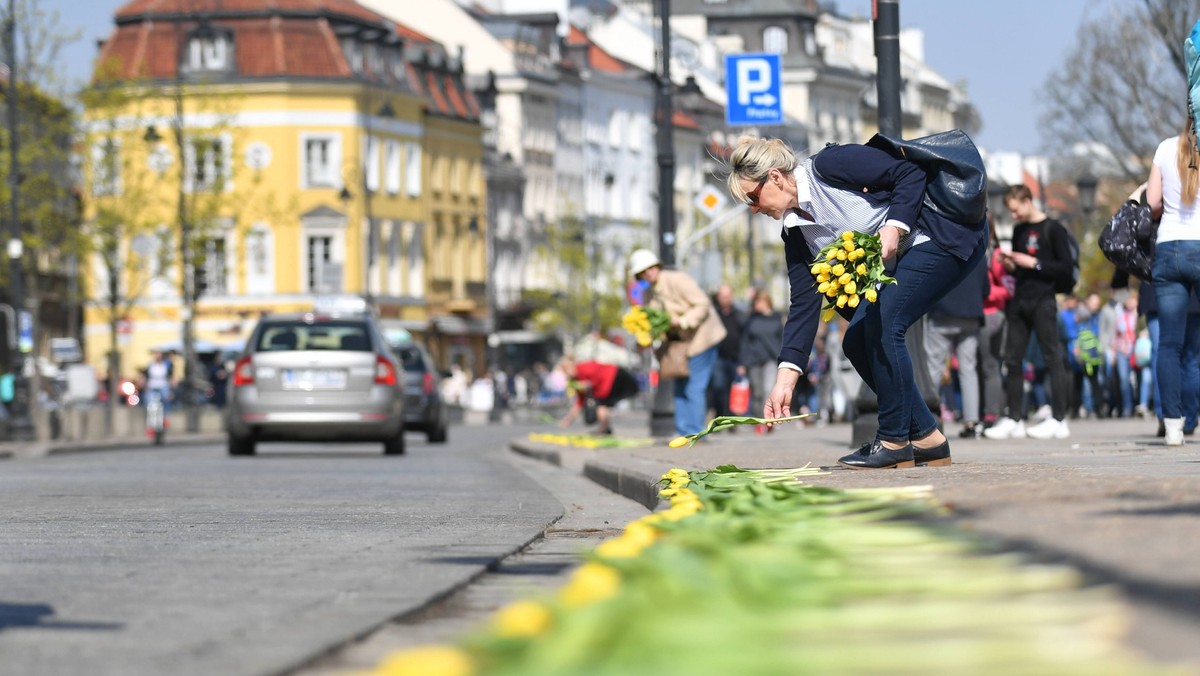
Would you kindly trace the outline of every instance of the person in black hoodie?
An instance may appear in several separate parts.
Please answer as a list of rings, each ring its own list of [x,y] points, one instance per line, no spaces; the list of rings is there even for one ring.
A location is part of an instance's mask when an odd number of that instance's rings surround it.
[[[958,376],[962,400],[962,413],[964,426],[960,433],[961,438],[976,438],[979,432],[981,390],[978,371],[979,337],[984,318],[983,305],[990,291],[986,258],[954,288],[932,307],[926,317],[925,332],[925,346],[931,380],[936,384],[941,382],[951,353],[956,356],[958,364]]]
[[[764,290],[759,290],[755,293],[751,314],[742,328],[740,341],[738,374],[749,376],[752,398],[751,411],[762,411],[766,396],[775,385],[778,366],[777,357],[783,345],[783,317],[774,310],[770,294]]]
[[[718,345],[717,358],[709,385],[709,392],[715,412],[719,416],[732,415],[729,406],[730,390],[739,362],[739,351],[741,332],[746,316],[733,305],[733,288],[723,283],[713,297],[713,304],[726,330],[726,337]]]
[[[1067,438],[1070,432],[1066,422],[1069,404],[1070,382],[1063,363],[1062,346],[1058,339],[1058,312],[1055,298],[1054,281],[1073,275],[1074,262],[1068,235],[1061,223],[1049,217],[1034,205],[1030,189],[1023,185],[1010,186],[1005,195],[1005,202],[1016,223],[1012,239],[1012,251],[1002,256],[1003,265],[1016,277],[1014,295],[1006,307],[1007,334],[1005,363],[1008,413],[983,433],[986,438],[1003,439],[1025,436],[1022,409],[1024,379],[1022,364],[1031,330],[1036,333],[1046,363],[1050,371],[1053,416],[1028,429],[1028,435],[1037,438]]]

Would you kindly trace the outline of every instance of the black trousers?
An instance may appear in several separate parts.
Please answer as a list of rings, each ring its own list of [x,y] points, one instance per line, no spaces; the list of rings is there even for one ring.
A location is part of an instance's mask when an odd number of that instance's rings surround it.
[[[1020,421],[1024,418],[1023,403],[1024,370],[1023,365],[1031,330],[1035,332],[1051,380],[1051,402],[1054,418],[1064,420],[1068,411],[1071,385],[1062,354],[1063,348],[1059,336],[1057,306],[1053,296],[1034,302],[1012,299],[1006,309],[1007,335],[1006,339],[1005,362],[1007,371],[1005,383],[1009,417]]]

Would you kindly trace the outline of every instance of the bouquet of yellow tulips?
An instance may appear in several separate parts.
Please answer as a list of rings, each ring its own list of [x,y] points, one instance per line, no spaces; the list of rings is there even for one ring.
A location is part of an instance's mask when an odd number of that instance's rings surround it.
[[[830,321],[838,308],[847,307],[856,308],[862,300],[873,302],[877,299],[878,287],[883,284],[895,284],[896,280],[885,273],[879,236],[851,231],[846,231],[838,238],[820,250],[811,269],[817,281],[817,290],[827,297],[821,316],[823,321]]]
[[[670,327],[670,317],[666,311],[646,306],[634,306],[623,316],[622,321],[624,328],[634,336],[639,346],[647,347],[667,332]]]

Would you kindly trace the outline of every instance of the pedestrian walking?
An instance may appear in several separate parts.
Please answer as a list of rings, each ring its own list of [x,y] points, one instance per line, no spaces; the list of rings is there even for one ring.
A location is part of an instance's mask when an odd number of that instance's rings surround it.
[[[1012,296],[1015,283],[1013,276],[1004,267],[1000,245],[993,222],[989,222],[989,229],[991,246],[988,259],[988,277],[989,291],[984,303],[984,321],[980,334],[979,366],[981,383],[982,417],[984,428],[994,424],[1001,415],[1005,399],[1002,370],[1005,328],[1005,307]]]
[[[717,346],[725,337],[726,331],[710,299],[689,275],[681,271],[664,270],[658,257],[648,249],[639,249],[632,252],[629,259],[630,275],[649,284],[644,300],[646,305],[666,311],[671,320],[671,331],[686,343],[688,376],[674,379],[674,416],[677,435],[684,436],[698,433],[704,428],[707,409],[708,384],[717,358]]]
[[[1015,278],[1013,297],[1006,306],[1007,331],[1005,352],[1007,413],[984,433],[987,438],[1004,439],[1027,434],[1036,438],[1067,438],[1070,431],[1066,422],[1069,386],[1059,341],[1054,281],[1073,276],[1074,263],[1068,236],[1063,226],[1035,206],[1030,189],[1023,185],[1010,186],[1005,195],[1005,203],[1016,223],[1012,240],[1012,251],[1001,255],[1004,266]],[[1052,416],[1025,431],[1022,407],[1024,379],[1022,365],[1031,330],[1036,333],[1051,378]]]
[[[905,342],[905,332],[984,258],[986,222],[958,224],[923,206],[927,176],[919,166],[871,146],[851,144],[832,146],[801,162],[782,140],[744,137],[732,153],[727,184],[731,194],[755,211],[780,221],[792,294],[775,384],[764,405],[765,418],[790,415],[794,388],[806,369],[820,318],[822,300],[811,269],[816,253],[847,230],[879,235],[883,259],[892,266],[898,283],[879,289],[877,300],[844,309],[851,320],[842,342],[845,355],[879,399],[878,429],[874,440],[838,462],[855,469],[907,467],[917,462],[950,465],[950,447],[918,389]]]
[[[722,284],[714,295],[714,305],[726,331],[726,336],[718,345],[717,358],[710,381],[709,389],[712,400],[712,407],[718,416],[731,416],[729,404],[731,387],[739,365],[739,355],[742,327],[746,321],[746,314],[736,308],[733,301],[733,289],[727,284]],[[735,426],[731,431],[737,430]]]
[[[1100,338],[1100,322],[1102,303],[1099,294],[1091,293],[1085,299],[1084,303],[1075,309],[1075,320],[1072,328],[1067,329],[1068,346],[1067,350],[1074,373],[1074,390],[1076,398],[1072,405],[1080,407],[1080,417],[1105,417],[1106,409],[1105,392],[1101,377],[1105,362],[1105,350]]]
[[[783,317],[775,311],[769,291],[759,289],[754,295],[752,310],[741,332],[738,373],[748,377],[751,391],[751,411],[762,411],[768,394],[775,385],[779,354],[783,346]]]
[[[1115,328],[1113,333],[1111,371],[1115,386],[1109,390],[1114,392],[1113,407],[1115,411],[1118,400],[1120,403],[1120,416],[1131,417],[1134,411],[1134,386],[1135,348],[1138,337],[1137,293],[1127,292],[1123,300],[1117,307],[1115,315]]]
[[[1197,190],[1200,183],[1200,157],[1193,118],[1189,115],[1183,133],[1161,142],[1155,153],[1147,187],[1147,200],[1154,218],[1161,219],[1157,232],[1153,273],[1153,282],[1159,319],[1158,361],[1155,374],[1161,396],[1166,445],[1174,446],[1183,444],[1186,411],[1184,407],[1182,373],[1191,366],[1184,359],[1200,352],[1200,329],[1189,318],[1188,308],[1189,298],[1200,290],[1200,212],[1196,203]]]
[[[958,379],[962,402],[961,406],[963,426],[959,436],[963,438],[976,438],[982,429],[977,429],[980,419],[980,387],[977,366],[979,350],[979,337],[984,315],[984,301],[989,294],[988,265],[982,261],[957,285],[953,288],[929,310],[925,326],[925,347],[931,381],[935,383],[942,382],[952,355],[957,363]]]

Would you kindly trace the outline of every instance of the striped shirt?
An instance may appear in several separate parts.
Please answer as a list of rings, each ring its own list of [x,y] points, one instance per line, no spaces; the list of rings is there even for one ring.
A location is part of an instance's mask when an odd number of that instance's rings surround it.
[[[815,220],[810,220],[791,210],[783,218],[783,227],[799,227],[813,256],[847,230],[875,234],[885,225],[894,225],[904,232],[899,241],[897,258],[913,246],[931,240],[924,232],[910,224],[887,218],[889,203],[867,193],[862,194],[828,185],[817,178],[812,167],[812,157],[801,163],[794,172],[800,209],[812,215]]]

